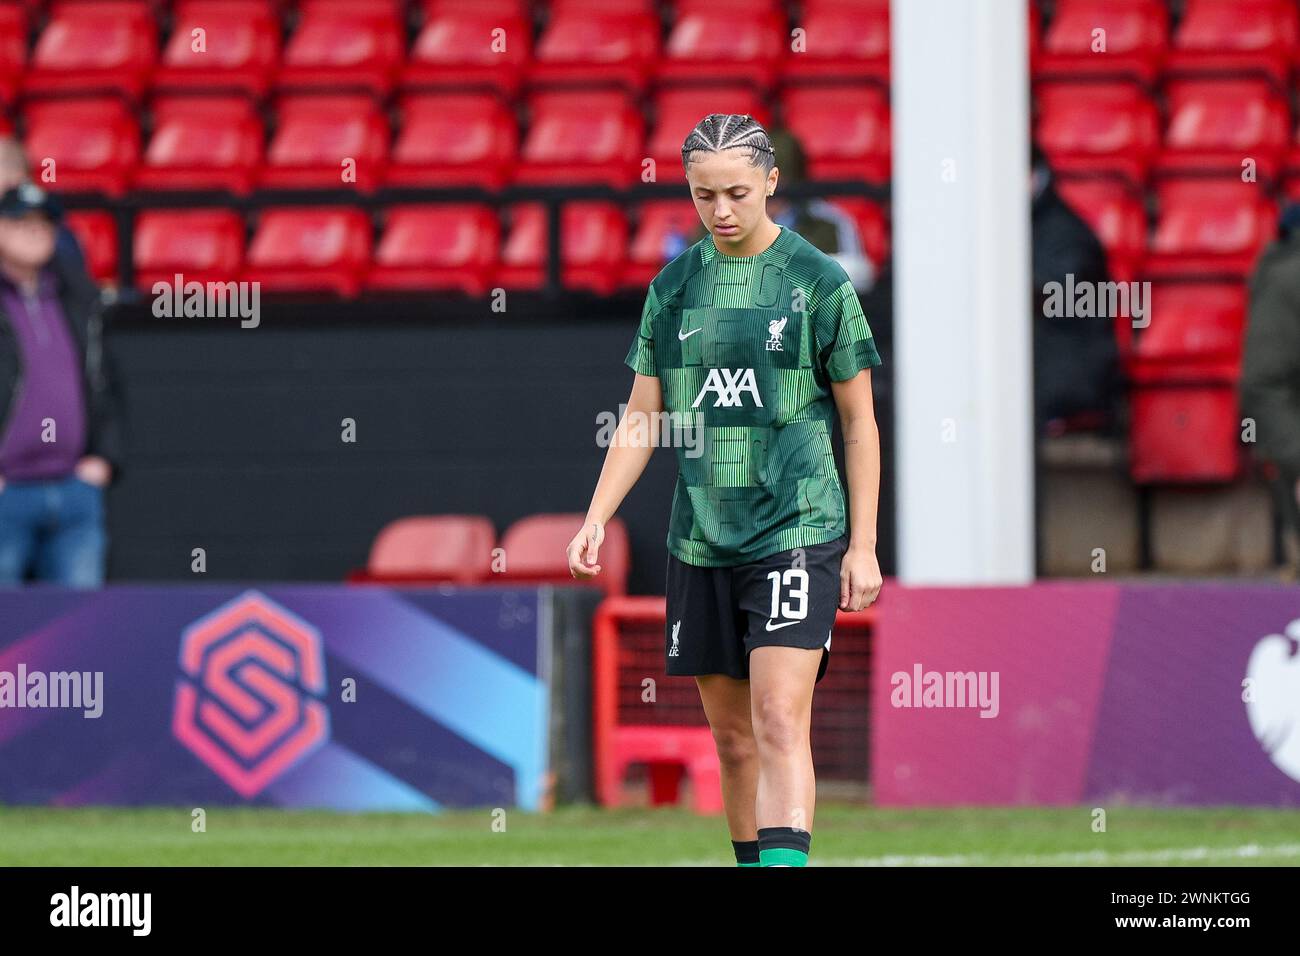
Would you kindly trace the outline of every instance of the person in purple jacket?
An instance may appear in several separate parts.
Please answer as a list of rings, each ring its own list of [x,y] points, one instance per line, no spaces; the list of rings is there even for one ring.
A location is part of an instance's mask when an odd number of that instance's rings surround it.
[[[27,577],[73,587],[97,587],[104,581],[107,540],[104,517],[104,490],[117,475],[123,448],[119,406],[102,340],[101,302],[98,288],[79,266],[54,252],[61,211],[56,200],[38,186],[26,182],[0,195],[0,587],[20,585]]]

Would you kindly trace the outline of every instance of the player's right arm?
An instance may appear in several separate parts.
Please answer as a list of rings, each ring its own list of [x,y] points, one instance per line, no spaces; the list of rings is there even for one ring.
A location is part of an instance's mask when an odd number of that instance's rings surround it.
[[[611,439],[597,484],[582,527],[569,544],[567,554],[571,574],[578,579],[590,579],[602,570],[597,563],[598,549],[604,538],[604,525],[614,514],[643,472],[654,449],[653,438],[628,438],[629,423],[640,421],[644,425],[634,431],[642,436],[654,436],[657,432],[654,427],[644,427],[645,423],[653,424],[663,410],[662,395],[659,377],[637,372],[625,411]]]

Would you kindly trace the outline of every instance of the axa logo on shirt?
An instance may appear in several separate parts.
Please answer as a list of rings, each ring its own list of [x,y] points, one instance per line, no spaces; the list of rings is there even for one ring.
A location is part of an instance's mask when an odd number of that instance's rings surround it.
[[[699,407],[706,393],[714,392],[716,397],[712,407],[738,407],[743,405],[742,394],[748,391],[757,407],[764,407],[757,388],[754,369],[719,369],[715,368],[710,370],[707,380],[692,404],[692,408]]]

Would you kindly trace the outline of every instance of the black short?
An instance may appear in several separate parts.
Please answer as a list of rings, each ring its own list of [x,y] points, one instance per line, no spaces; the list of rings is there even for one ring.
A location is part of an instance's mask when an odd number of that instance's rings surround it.
[[[832,630],[839,603],[841,562],[848,545],[847,535],[831,541],[776,553],[750,563],[731,567],[701,567],[685,563],[669,554],[667,572],[666,673],[671,676],[689,676],[721,673],[741,680],[749,677],[748,653],[759,646],[785,646],[824,650],[816,680],[821,681],[828,664]]]

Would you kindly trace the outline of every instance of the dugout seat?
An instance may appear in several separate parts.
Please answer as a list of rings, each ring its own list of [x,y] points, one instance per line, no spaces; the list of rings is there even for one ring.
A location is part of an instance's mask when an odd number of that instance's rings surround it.
[[[648,200],[640,205],[637,223],[629,249],[629,256],[621,284],[625,287],[643,291],[663,266],[693,241],[695,237],[704,233],[704,228],[693,202],[688,199]]]
[[[386,211],[382,234],[364,285],[369,290],[428,290],[457,289],[469,295],[486,295],[490,287],[500,250],[501,230],[496,214],[491,207],[476,204],[398,205]]]
[[[1277,214],[1274,202],[1265,196],[1258,185],[1230,178],[1219,180],[1170,180],[1159,185],[1156,192],[1159,209],[1156,225],[1144,271],[1149,278],[1189,278],[1208,275],[1242,280],[1248,275],[1261,248],[1276,236]]]
[[[1092,179],[1062,179],[1055,184],[1060,195],[1092,229],[1106,251],[1111,280],[1127,282],[1135,279],[1144,261],[1148,238],[1148,226],[1145,208],[1141,197],[1116,181]]]
[[[361,191],[372,191],[382,180],[387,159],[388,135],[387,123],[377,104],[367,95],[291,95],[280,100],[276,132],[267,150],[266,161],[258,176],[258,184],[263,188],[299,189],[322,188],[354,188]],[[356,181],[351,182],[343,176],[348,159]]]
[[[506,565],[496,578],[503,580],[573,585],[574,580],[569,570],[566,550],[569,543],[583,525],[584,514],[538,514],[519,519],[508,528],[501,539]],[[614,517],[605,525],[605,539],[598,552],[598,563],[602,570],[590,583],[602,589],[608,595],[625,595],[630,561],[626,526],[620,518]]]
[[[574,85],[595,86],[615,84],[640,95],[660,54],[660,27],[657,15],[651,12],[632,12],[594,4],[585,7],[552,8],[550,18],[536,45],[534,62],[527,68],[527,81],[532,86],[555,85]]]
[[[331,292],[344,297],[354,297],[359,293],[362,277],[370,262],[372,229],[368,214],[358,209],[331,207],[271,208],[262,212],[247,252],[246,266],[241,276],[244,281],[260,281],[263,292]]]
[[[1152,83],[1158,75],[1168,43],[1169,15],[1165,4],[1156,0],[1059,0],[1034,67],[1035,79],[1094,77],[1113,80]],[[1104,42],[1104,49],[1098,49],[1099,42]]]
[[[1289,73],[1297,51],[1297,9],[1293,0],[1186,0],[1186,4],[1167,59],[1166,72],[1173,74],[1232,74],[1251,73],[1263,76],[1280,89],[1286,88]]]
[[[263,129],[251,101],[243,97],[176,96],[156,99],[151,110],[154,122],[153,133],[145,149],[143,164],[133,175],[134,188],[147,190],[190,189],[226,189],[238,194],[250,192],[263,153]]]
[[[426,5],[426,20],[415,40],[401,75],[401,86],[407,90],[446,88],[456,89],[487,88],[511,100],[520,92],[525,68],[532,59],[532,26],[522,5],[510,2],[465,4],[463,0]]]
[[[92,277],[101,284],[116,284],[118,277],[118,245],[117,224],[112,214],[104,211],[73,211],[65,214],[65,222],[77,239]]]
[[[139,132],[134,116],[119,97],[90,97],[33,101],[25,109],[26,129],[24,144],[28,157],[39,157],[32,171],[33,177],[54,191],[65,192],[101,191],[111,196],[120,196],[125,192],[129,175],[139,162],[140,150]],[[54,178],[48,182],[42,177],[45,159],[51,161]]]
[[[850,4],[840,0],[806,0],[799,25],[805,30],[806,49],[798,54],[789,53],[780,66],[781,79],[784,84],[816,80],[871,81],[887,86],[890,78],[890,25],[888,0],[859,0]]]
[[[241,214],[229,209],[145,210],[138,215],[133,238],[133,253],[136,287],[147,291],[158,281],[172,283],[176,274],[184,275],[186,281],[230,281],[238,275],[244,259],[245,227]]]
[[[1167,89],[1169,123],[1154,171],[1158,175],[1217,175],[1242,177],[1245,159],[1254,160],[1257,179],[1270,181],[1276,178],[1291,135],[1290,111],[1286,99],[1261,80],[1237,80],[1215,81],[1198,80],[1170,83]]]
[[[851,216],[857,228],[863,249],[879,273],[882,265],[890,256],[890,230],[884,210],[878,203],[865,197],[843,196],[829,196],[826,200]]]
[[[484,582],[491,577],[492,552],[496,545],[496,532],[489,518],[479,515],[436,515],[405,517],[392,522],[382,529],[372,544],[366,569],[348,575],[352,583],[429,583],[448,582],[467,585]]]
[[[286,45],[276,83],[281,90],[330,92],[364,90],[377,96],[384,96],[391,90],[401,70],[405,49],[404,28],[397,8],[384,0],[349,0],[345,2],[305,4],[301,10],[297,27]]]
[[[624,272],[628,237],[628,225],[621,205],[612,201],[568,202],[561,208],[561,281],[568,288],[589,290],[601,295],[609,295],[615,290]],[[545,209],[540,203],[520,203],[509,208],[510,221],[496,283],[507,289],[539,290],[545,285],[548,248]]]
[[[155,91],[238,91],[257,98],[264,95],[270,87],[279,63],[281,48],[280,24],[272,3],[265,0],[190,0],[176,5],[173,31],[152,80]],[[197,28],[205,31],[203,49],[195,50],[194,32]]]
[[[616,187],[631,186],[639,180],[644,149],[644,130],[642,116],[632,100],[620,91],[543,91],[532,94],[528,99],[529,125],[514,174],[515,183],[548,185],[601,183]]]
[[[5,4],[0,7],[0,101],[13,101],[26,69],[27,55],[27,17],[22,7],[14,4]]]
[[[518,149],[518,132],[513,110],[496,95],[489,93],[408,94],[400,103],[401,128],[394,143],[385,175],[386,184],[392,186],[456,186],[475,185],[494,190],[501,189],[509,179]]]
[[[1160,142],[1159,118],[1154,103],[1135,83],[1080,83],[1052,82],[1040,84],[1036,90],[1035,139],[1047,156],[1054,171],[1061,175],[1104,176],[1123,178],[1136,188],[1141,187]]]
[[[664,54],[656,69],[656,79],[660,83],[739,81],[751,84],[763,91],[771,86],[785,57],[789,38],[784,14],[772,8],[759,9],[757,4],[741,5],[742,9],[716,2],[697,5],[680,5],[665,47]]]
[[[28,95],[71,93],[82,94],[110,92],[136,98],[142,93],[157,59],[156,27],[147,3],[131,0],[111,0],[89,3],[72,1],[53,5],[49,18],[33,49],[29,67],[22,79],[23,92]]]
[[[865,180],[883,184],[890,178],[891,156],[891,130],[888,94],[879,88],[861,83],[811,87],[796,87],[785,90],[781,98],[782,112],[792,133],[800,140],[806,159],[809,180]]]
[[[1246,314],[1246,290],[1240,283],[1153,282],[1149,326],[1139,331],[1130,367],[1133,418],[1130,434],[1131,472],[1136,482],[1221,482],[1233,480],[1239,474],[1241,451],[1237,393]]]

